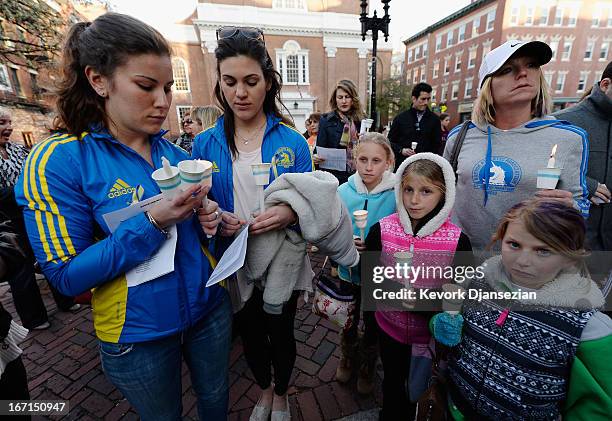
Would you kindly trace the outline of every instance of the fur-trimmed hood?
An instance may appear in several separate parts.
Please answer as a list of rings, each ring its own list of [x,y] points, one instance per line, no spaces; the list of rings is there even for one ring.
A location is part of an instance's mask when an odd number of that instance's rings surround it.
[[[435,232],[449,217],[454,205],[455,199],[455,176],[452,167],[448,161],[441,156],[427,152],[413,155],[407,158],[399,167],[395,175],[395,196],[398,215],[403,228],[406,234],[411,235],[416,235],[420,237],[425,237]],[[445,202],[441,210],[419,229],[418,233],[414,233],[412,225],[408,213],[403,204],[401,183],[403,174],[407,166],[414,162],[420,160],[427,160],[432,161],[441,167],[445,179],[446,191]]]
[[[603,307],[605,301],[602,292],[594,281],[589,278],[582,277],[581,274],[564,271],[559,274],[556,278],[536,291],[536,300],[518,300],[523,304],[577,309],[584,310],[597,309]],[[514,290],[516,287],[511,281],[509,276],[503,267],[500,254],[491,258],[483,263],[485,279],[488,285],[495,291],[503,291]]]

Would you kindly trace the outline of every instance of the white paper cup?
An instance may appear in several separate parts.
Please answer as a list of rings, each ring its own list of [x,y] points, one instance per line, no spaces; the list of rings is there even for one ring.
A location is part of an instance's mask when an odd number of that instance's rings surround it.
[[[449,283],[442,285],[442,289],[444,293],[449,293],[453,294],[451,298],[444,298],[442,302],[442,307],[444,311],[450,314],[458,314],[460,310],[463,301],[459,297],[460,291],[464,289],[456,284]]]
[[[360,134],[366,133],[372,126],[373,124],[373,119],[365,118],[367,119],[362,119],[361,124],[360,130]]]
[[[537,188],[542,189],[555,189],[558,182],[560,178],[561,168],[546,168],[538,170],[537,175]]]
[[[411,149],[416,150],[417,146],[418,146],[418,142],[412,142],[411,145]]]
[[[271,164],[269,163],[260,163],[256,164],[251,164],[251,168],[253,176],[255,180],[256,185],[260,186],[264,186],[269,184],[269,175]]]
[[[181,183],[180,189],[184,191],[190,188],[191,186],[199,184],[202,182],[206,166],[203,161],[195,160],[185,160],[178,163],[178,167],[180,175]]]
[[[204,164],[205,168],[203,173],[202,175],[202,179],[201,183],[203,186],[207,186],[211,187],[212,185],[212,172],[213,166],[212,162],[204,160],[199,161]]]
[[[151,176],[156,182],[162,193],[165,198],[169,200],[173,199],[176,194],[180,191],[181,183],[180,173],[178,168],[174,166],[170,166],[171,175],[168,175],[164,168],[160,168],[154,171]]]
[[[367,224],[367,220],[368,212],[367,210],[357,210],[353,212],[354,222],[355,222],[355,226],[360,229],[364,229],[365,228]]]

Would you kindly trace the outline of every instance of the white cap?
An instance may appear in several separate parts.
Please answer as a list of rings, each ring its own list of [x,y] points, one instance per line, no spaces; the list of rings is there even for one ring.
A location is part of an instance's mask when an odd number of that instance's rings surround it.
[[[479,72],[479,90],[487,77],[493,74],[502,67],[505,62],[512,56],[520,50],[527,55],[539,60],[539,64],[543,65],[549,62],[552,57],[552,51],[546,43],[539,41],[530,41],[510,40],[489,52],[484,58],[481,64]]]

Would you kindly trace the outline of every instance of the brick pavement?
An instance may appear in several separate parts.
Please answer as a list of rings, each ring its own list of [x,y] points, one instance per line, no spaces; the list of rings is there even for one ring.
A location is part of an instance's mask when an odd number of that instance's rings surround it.
[[[51,328],[44,331],[31,331],[23,345],[23,358],[28,374],[29,386],[32,399],[66,399],[70,401],[70,414],[63,420],[137,420],[138,416],[121,394],[106,379],[101,370],[92,320],[91,307],[85,306],[75,313],[58,312],[45,281],[38,282],[50,316]],[[291,384],[289,400],[293,420],[304,421],[335,420],[354,414],[361,420],[377,419],[375,410],[381,403],[380,380],[380,366],[374,396],[364,397],[356,393],[355,377],[348,385],[341,385],[333,380],[339,356],[339,342],[338,327],[312,314],[309,303],[305,304],[301,298],[295,322],[295,334],[297,341],[297,358]],[[258,388],[243,356],[242,345],[238,338],[233,345],[230,357],[230,406],[229,421],[247,420],[258,395]],[[184,420],[197,419],[196,402],[186,368],[183,364],[183,394]],[[0,285],[0,298],[4,306],[17,318],[7,284]],[[321,256],[313,255],[312,261],[315,274],[319,271],[323,260]],[[41,416],[33,419],[46,419]]]

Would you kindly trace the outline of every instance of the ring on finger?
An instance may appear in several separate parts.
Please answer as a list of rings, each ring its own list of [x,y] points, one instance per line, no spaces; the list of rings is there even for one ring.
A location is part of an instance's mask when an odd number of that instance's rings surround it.
[[[214,213],[215,217],[214,220],[217,220],[218,219],[220,214],[218,213],[220,212],[216,211]]]

